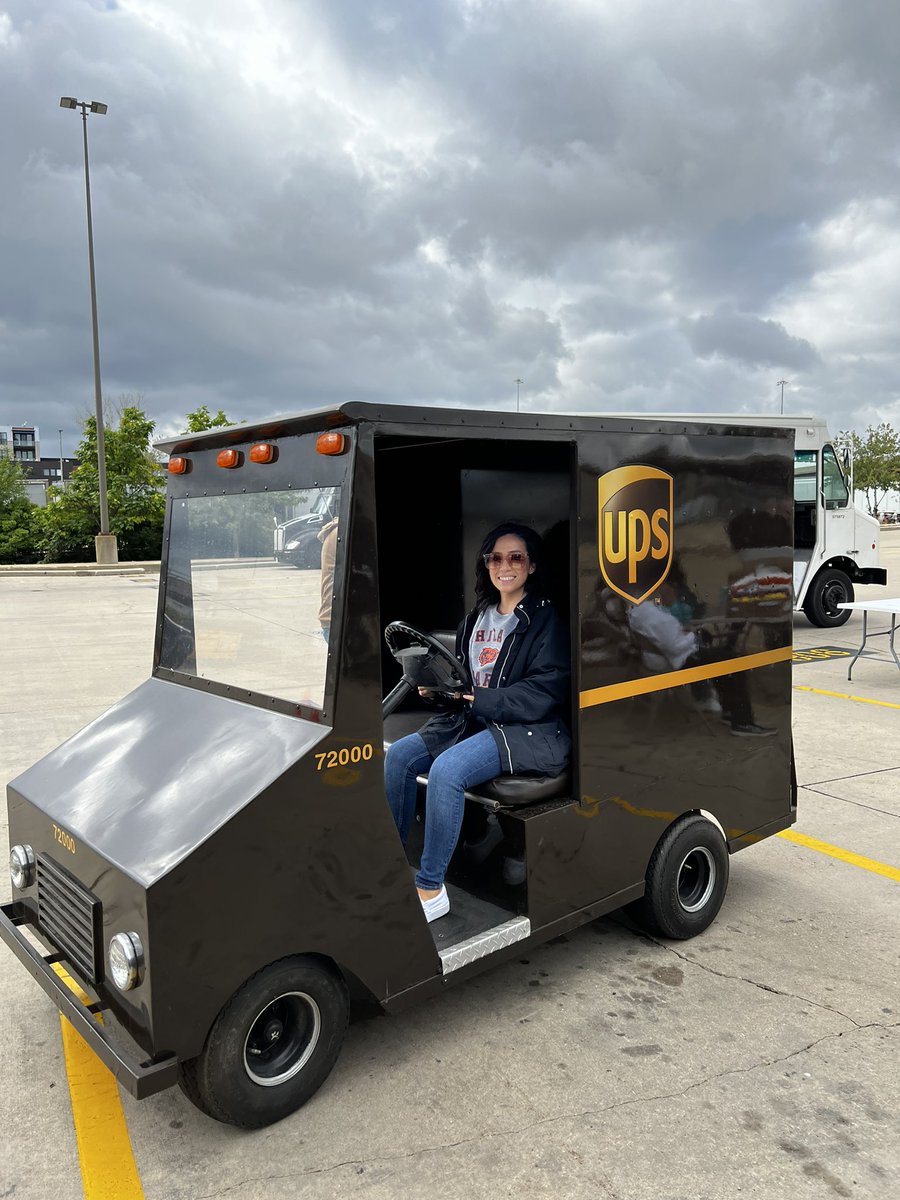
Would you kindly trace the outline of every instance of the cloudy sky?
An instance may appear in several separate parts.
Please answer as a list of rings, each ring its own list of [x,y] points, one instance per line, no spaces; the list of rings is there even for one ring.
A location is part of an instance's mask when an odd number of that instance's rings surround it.
[[[203,402],[237,420],[358,399],[510,408],[520,379],[522,407],[616,411],[778,412],[782,379],[786,411],[823,414],[835,430],[900,418],[900,5],[879,0],[408,0],[0,0],[0,179],[0,424],[39,424],[46,452],[73,452],[80,420],[93,409],[93,388],[80,115],[57,107],[61,94],[108,103],[109,115],[90,117],[89,129],[104,396],[140,395],[160,434],[182,429],[186,413]]]

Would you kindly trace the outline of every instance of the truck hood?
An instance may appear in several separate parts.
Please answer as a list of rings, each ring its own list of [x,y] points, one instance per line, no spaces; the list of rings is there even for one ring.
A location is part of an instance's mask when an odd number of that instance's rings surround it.
[[[50,819],[146,887],[165,875],[331,731],[328,727],[152,677],[9,784],[9,791],[46,813]]]

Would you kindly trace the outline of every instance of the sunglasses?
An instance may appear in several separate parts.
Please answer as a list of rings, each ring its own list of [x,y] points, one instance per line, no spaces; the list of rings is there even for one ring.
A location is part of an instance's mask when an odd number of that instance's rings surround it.
[[[484,554],[483,559],[485,566],[489,569],[495,569],[499,568],[506,562],[511,568],[520,568],[525,566],[529,560],[527,553],[514,551],[505,556],[495,552]]]

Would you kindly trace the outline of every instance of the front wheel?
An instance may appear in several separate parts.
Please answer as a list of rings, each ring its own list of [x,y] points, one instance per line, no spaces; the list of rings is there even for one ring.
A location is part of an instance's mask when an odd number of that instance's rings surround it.
[[[645,895],[626,907],[628,913],[645,931],[673,939],[684,940],[703,932],[714,920],[723,902],[729,878],[729,857],[726,843],[718,827],[701,815],[692,813],[668,829],[655,848],[647,869]]]
[[[299,957],[281,960],[261,970],[237,991],[216,1019],[200,1055],[182,1066],[181,1089],[200,1110],[220,1121],[245,1128],[260,1128],[282,1119],[304,1104],[325,1081],[337,1058],[347,1025],[349,1006],[346,986],[338,974],[316,960]]]
[[[828,628],[841,626],[850,618],[851,610],[838,608],[841,602],[852,602],[854,598],[854,590],[850,578],[842,571],[832,568],[821,571],[812,582],[803,605],[805,615],[814,626]]]

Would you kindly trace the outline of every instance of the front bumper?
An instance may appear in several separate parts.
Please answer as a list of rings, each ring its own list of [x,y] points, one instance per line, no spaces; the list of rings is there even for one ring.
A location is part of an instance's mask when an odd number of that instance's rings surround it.
[[[164,1055],[140,1062],[138,1053],[132,1056],[113,1043],[108,1029],[94,1018],[104,1010],[100,1002],[84,1005],[53,969],[53,964],[62,960],[61,954],[42,955],[19,932],[19,927],[26,923],[14,904],[0,905],[0,936],[43,989],[119,1082],[137,1099],[143,1099],[177,1083],[179,1060],[175,1055]]]

